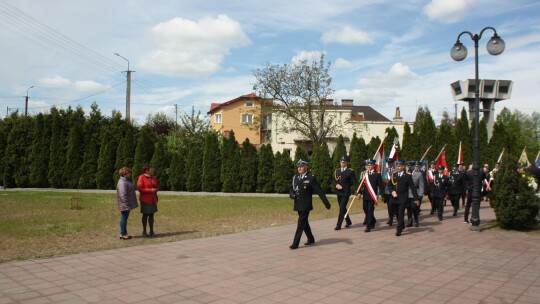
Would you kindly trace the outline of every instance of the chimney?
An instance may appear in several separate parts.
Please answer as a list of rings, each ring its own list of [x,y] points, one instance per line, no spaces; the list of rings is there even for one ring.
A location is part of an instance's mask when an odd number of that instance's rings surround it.
[[[353,99],[341,99],[342,106],[352,107],[353,105]]]
[[[402,122],[402,118],[400,114],[400,108],[398,107],[396,107],[395,117],[393,119],[394,122]]]
[[[324,101],[324,105],[328,106],[332,106],[334,105],[333,103],[333,99],[325,99]]]

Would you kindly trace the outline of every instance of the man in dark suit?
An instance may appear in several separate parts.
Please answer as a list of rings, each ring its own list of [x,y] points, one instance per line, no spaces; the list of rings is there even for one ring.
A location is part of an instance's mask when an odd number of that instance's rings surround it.
[[[445,167],[442,165],[438,167],[438,173],[435,174],[431,190],[431,194],[434,206],[437,210],[437,213],[439,221],[442,221],[443,217],[444,205],[443,200],[446,194],[448,185],[448,177],[444,173]]]
[[[468,194],[464,212],[464,223],[470,224],[469,218],[470,210],[472,203],[472,195],[474,187],[474,172],[473,167],[474,166],[470,165],[468,170],[466,171],[465,176]],[[479,172],[479,188],[480,190],[482,186],[482,182],[484,179],[484,173],[481,169]]]
[[[383,201],[386,205],[387,203],[388,216],[388,220],[386,223],[390,226],[392,226],[393,222],[393,218],[395,217],[392,206],[390,203],[391,194],[390,193],[389,180],[385,179],[383,181],[384,185],[385,183],[383,195]],[[391,158],[387,158],[387,166],[386,170],[388,178],[392,175],[395,170],[394,161],[395,160]]]
[[[293,242],[289,249],[297,249],[299,245],[302,233],[305,233],[307,238],[305,245],[309,245],[314,244],[315,240],[310,227],[308,219],[310,211],[313,209],[312,202],[312,197],[313,193],[316,193],[324,203],[326,208],[330,209],[331,205],[319,184],[315,176],[308,172],[308,163],[303,160],[299,160],[297,164],[297,169],[298,173],[293,178],[292,185],[289,191],[290,196],[294,201],[294,211],[298,212],[298,218],[297,227]]]
[[[337,196],[339,207],[339,213],[337,222],[335,230],[340,230],[347,210],[347,206],[351,193],[351,188],[354,187],[355,192],[357,187],[358,182],[354,171],[348,167],[349,163],[349,158],[346,156],[342,156],[340,160],[340,169],[335,170],[332,182],[332,184],[336,189]],[[346,223],[345,227],[347,228],[351,226],[352,223],[350,219],[349,214],[345,219]]]
[[[404,222],[405,205],[409,202],[408,198],[409,190],[410,190],[413,196],[415,203],[419,204],[419,198],[417,194],[415,186],[411,176],[404,171],[404,161],[399,160],[395,162],[396,164],[396,171],[391,175],[389,183],[391,195],[390,202],[398,218],[398,224],[396,234],[396,236],[400,236],[405,227]]]
[[[366,171],[364,171],[362,176],[363,182],[359,193],[363,196],[363,208],[365,215],[365,219],[366,225],[365,232],[369,232],[375,228],[376,220],[374,216],[374,209],[377,202],[378,195],[384,191],[384,183],[383,185],[381,174],[380,174],[374,170],[375,160],[366,160],[365,165]]]
[[[410,206],[407,210],[408,223],[406,227],[412,227],[413,225],[418,228],[419,224],[419,218],[420,206],[422,199],[423,194],[424,196],[425,182],[426,178],[421,170],[421,164],[417,161],[412,161],[413,169],[411,172],[411,177],[415,186],[416,191],[419,199],[418,205],[414,200],[413,194],[409,191],[409,202],[406,204]]]
[[[459,164],[454,164],[452,172],[450,174],[449,178],[448,191],[452,205],[454,209],[453,216],[457,216],[457,212],[459,209],[459,201],[462,195],[463,191],[465,187],[465,173],[459,170]]]
[[[431,195],[432,191],[434,175],[435,176],[437,172],[436,166],[436,162],[435,161],[431,161],[430,166],[426,173],[427,188],[426,192],[427,192],[428,199],[430,202],[431,208],[430,215],[435,214],[436,212],[437,207],[436,207]]]

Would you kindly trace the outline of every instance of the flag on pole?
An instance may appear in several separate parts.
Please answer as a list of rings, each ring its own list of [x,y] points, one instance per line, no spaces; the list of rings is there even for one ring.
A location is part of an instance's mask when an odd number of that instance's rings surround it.
[[[392,148],[388,157],[394,160],[395,161],[399,160],[398,156],[397,151],[399,144],[399,140],[396,136],[394,139]]]
[[[536,163],[539,168],[540,166],[540,162],[539,164],[540,160],[540,150],[537,154],[535,161],[535,163]]]
[[[381,144],[375,155],[374,159],[375,161],[374,170],[379,173],[384,172],[386,166],[386,162],[384,152],[384,146],[385,145]]]
[[[458,155],[457,164],[460,164],[464,163],[464,156],[462,148],[462,143],[460,140]]]
[[[443,149],[440,154],[438,158],[434,161],[436,161],[437,170],[438,168],[441,165],[445,167],[445,175],[447,175],[448,171],[448,166],[446,161],[445,150],[446,149]]]
[[[523,150],[521,155],[518,161],[518,164],[522,166],[530,166],[530,161],[528,159],[526,151],[526,146]]]
[[[505,149],[506,148],[503,148],[497,160],[497,164],[498,163],[500,164],[502,161]]]

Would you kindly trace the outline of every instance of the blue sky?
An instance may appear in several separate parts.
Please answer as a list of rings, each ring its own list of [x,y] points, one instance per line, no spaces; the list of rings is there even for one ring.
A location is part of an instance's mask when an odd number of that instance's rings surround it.
[[[253,81],[252,71],[269,63],[283,63],[295,58],[311,58],[323,53],[331,63],[332,87],[335,91],[334,99],[354,99],[355,105],[369,105],[391,119],[398,105],[405,120],[413,120],[417,106],[427,105],[438,120],[445,109],[453,116],[454,104],[449,85],[453,81],[474,78],[474,49],[472,39],[463,36],[462,42],[469,48],[469,56],[462,62],[454,62],[448,54],[459,33],[465,30],[477,33],[486,26],[493,26],[506,43],[506,51],[497,57],[487,54],[485,46],[493,32],[486,31],[480,42],[480,78],[514,80],[512,99],[497,103],[497,111],[504,106],[525,112],[540,111],[540,1],[510,0],[437,0],[295,1],[157,1],[51,0],[47,1],[13,0],[0,0],[0,67],[0,117],[5,116],[7,107],[24,109],[24,97],[28,88],[34,86],[30,91],[29,113],[48,111],[53,104],[61,107],[81,105],[86,111],[94,100],[108,116],[114,108],[125,113],[125,73],[127,62],[113,54],[117,52],[129,60],[133,73],[131,117],[143,124],[147,115],[161,111],[174,118],[174,104],[178,105],[180,113],[189,112],[192,106],[206,114],[212,102],[223,102],[252,91]]]

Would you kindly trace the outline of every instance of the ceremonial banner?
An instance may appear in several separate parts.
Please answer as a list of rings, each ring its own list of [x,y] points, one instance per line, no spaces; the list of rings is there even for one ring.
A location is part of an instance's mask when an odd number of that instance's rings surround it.
[[[462,144],[460,140],[458,155],[457,164],[460,164],[464,163],[464,156],[462,148]]]
[[[440,165],[444,166],[445,168],[445,175],[448,175],[448,167],[445,156],[445,150],[443,147],[443,149],[436,160],[436,161],[437,170]]]
[[[528,159],[526,151],[526,146],[523,150],[521,155],[518,161],[518,164],[522,166],[530,166],[530,161]]]
[[[392,148],[388,157],[396,161],[399,159],[398,156],[397,151],[399,143],[399,139],[397,137],[395,138],[394,139]]]
[[[384,146],[381,141],[381,144],[376,152],[374,160],[375,160],[374,170],[379,173],[385,172],[386,164],[384,152]]]

